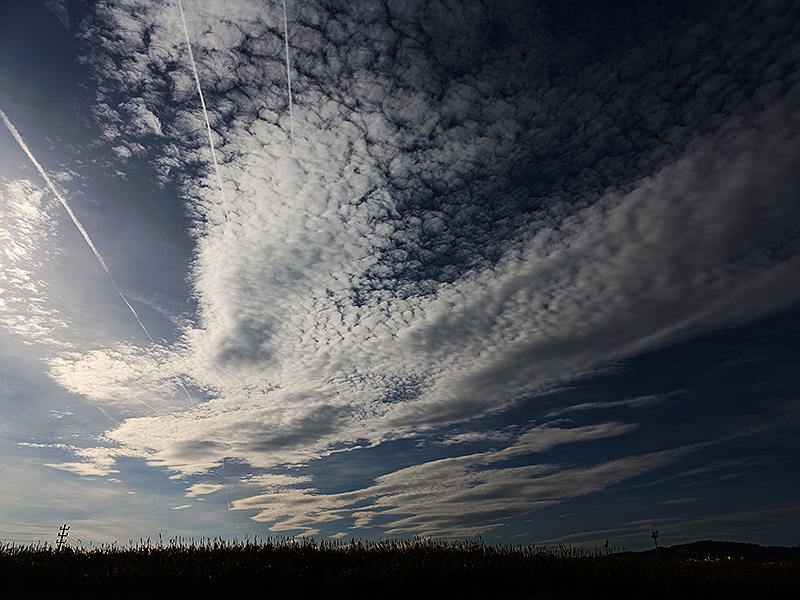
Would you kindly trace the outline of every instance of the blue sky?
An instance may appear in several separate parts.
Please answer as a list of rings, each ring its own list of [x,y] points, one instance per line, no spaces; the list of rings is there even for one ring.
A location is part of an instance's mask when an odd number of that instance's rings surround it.
[[[654,526],[666,545],[707,538],[797,545],[800,420],[800,204],[796,175],[800,157],[800,15],[794,2],[629,3],[591,2],[286,2],[286,27],[282,3],[195,1],[176,2],[6,1],[0,8],[0,332],[0,540],[50,541],[66,521],[76,543],[181,536],[231,538],[304,535],[342,539],[482,537],[488,543],[650,546]]]

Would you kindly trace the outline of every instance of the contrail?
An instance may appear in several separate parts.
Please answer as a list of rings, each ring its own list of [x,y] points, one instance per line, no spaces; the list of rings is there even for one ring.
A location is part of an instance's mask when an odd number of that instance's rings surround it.
[[[103,408],[96,404],[95,405],[95,406],[104,416],[117,425],[119,425],[119,422],[112,418]]]
[[[153,339],[134,308],[121,291],[114,280],[106,263],[81,223],[71,209],[67,202],[57,189],[43,168],[31,152],[22,137],[4,112],[0,108],[0,118],[25,153],[39,172],[53,194],[59,201],[81,234],[110,280],[113,287],[129,309],[149,340],[154,343]]]
[[[285,46],[286,62],[287,80],[288,98],[290,122],[290,139],[292,154],[294,154],[294,140],[293,117],[293,104],[291,84],[291,75],[289,49],[288,36],[288,28],[286,4],[286,0],[283,0],[283,8],[284,30]]]
[[[198,72],[194,58],[185,17],[182,1],[178,0],[179,9],[191,66],[194,76],[198,93],[207,127],[207,131],[212,157],[214,167],[218,183],[222,196],[226,222],[229,217],[225,194],[215,150],[212,134],[212,130]]]

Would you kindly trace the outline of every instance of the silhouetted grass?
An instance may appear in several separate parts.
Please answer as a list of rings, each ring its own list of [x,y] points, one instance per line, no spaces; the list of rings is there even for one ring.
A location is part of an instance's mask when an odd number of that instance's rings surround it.
[[[774,562],[747,560],[700,561],[675,558],[658,559],[631,553],[616,554],[588,553],[573,548],[497,547],[474,542],[448,543],[417,539],[411,542],[347,543],[317,542],[311,539],[226,542],[218,540],[178,540],[162,545],[145,541],[122,548],[107,546],[85,550],[66,548],[60,551],[49,545],[0,547],[0,577],[6,598],[116,598],[133,600],[163,598],[485,598],[554,599],[601,598],[800,598],[800,558]]]

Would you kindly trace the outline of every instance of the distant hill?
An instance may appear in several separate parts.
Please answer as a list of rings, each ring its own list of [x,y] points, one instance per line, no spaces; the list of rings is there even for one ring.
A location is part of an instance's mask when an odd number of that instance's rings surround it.
[[[703,540],[690,543],[658,548],[658,554],[663,557],[686,558],[693,558],[703,560],[707,558],[716,558],[747,559],[768,561],[781,560],[792,558],[800,558],[800,546],[791,547],[773,546],[765,546],[749,543]],[[647,555],[655,555],[655,548],[636,554]]]

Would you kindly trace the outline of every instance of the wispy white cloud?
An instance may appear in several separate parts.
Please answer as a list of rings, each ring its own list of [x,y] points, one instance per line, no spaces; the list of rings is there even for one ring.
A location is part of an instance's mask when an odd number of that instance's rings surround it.
[[[210,494],[220,490],[224,488],[224,486],[216,484],[207,484],[200,483],[190,486],[187,490],[186,497],[193,497]]]
[[[78,447],[61,443],[50,443],[44,444],[25,442],[19,442],[18,447],[67,450],[82,460],[77,462],[44,463],[44,466],[88,476],[107,476],[118,471],[113,468],[117,459],[120,455],[111,449],[102,447]]]
[[[48,202],[43,189],[26,180],[1,181],[0,200],[2,207],[0,214],[0,241],[3,260],[0,264],[0,323],[8,331],[18,335],[24,344],[31,344],[38,340],[52,341],[51,330],[65,327],[63,320],[46,301],[48,284],[37,271],[48,258],[41,248],[42,239],[53,235],[56,221],[47,209]]]
[[[233,508],[244,510],[259,509],[255,519],[274,523],[270,530],[279,531],[315,528],[321,523],[337,520],[350,513],[357,517],[357,528],[377,521],[391,535],[423,534],[437,537],[460,538],[482,534],[496,527],[499,519],[541,509],[570,498],[606,489],[621,481],[674,462],[696,447],[686,447],[673,450],[634,456],[586,467],[565,468],[547,464],[522,467],[504,467],[497,463],[510,456],[502,452],[463,456],[422,463],[377,478],[371,487],[338,494],[323,494],[310,490],[289,489],[234,501]]]
[[[46,466],[70,472],[84,476],[106,476],[112,473],[118,473],[117,470],[110,469],[104,466],[99,466],[95,464],[86,462],[67,462],[63,463],[45,463]]]
[[[552,418],[570,412],[608,408],[617,408],[624,407],[635,408],[655,406],[664,403],[672,396],[680,393],[680,391],[667,394],[657,394],[628,398],[620,400],[601,402],[591,402],[576,404],[545,413],[547,418]]]

